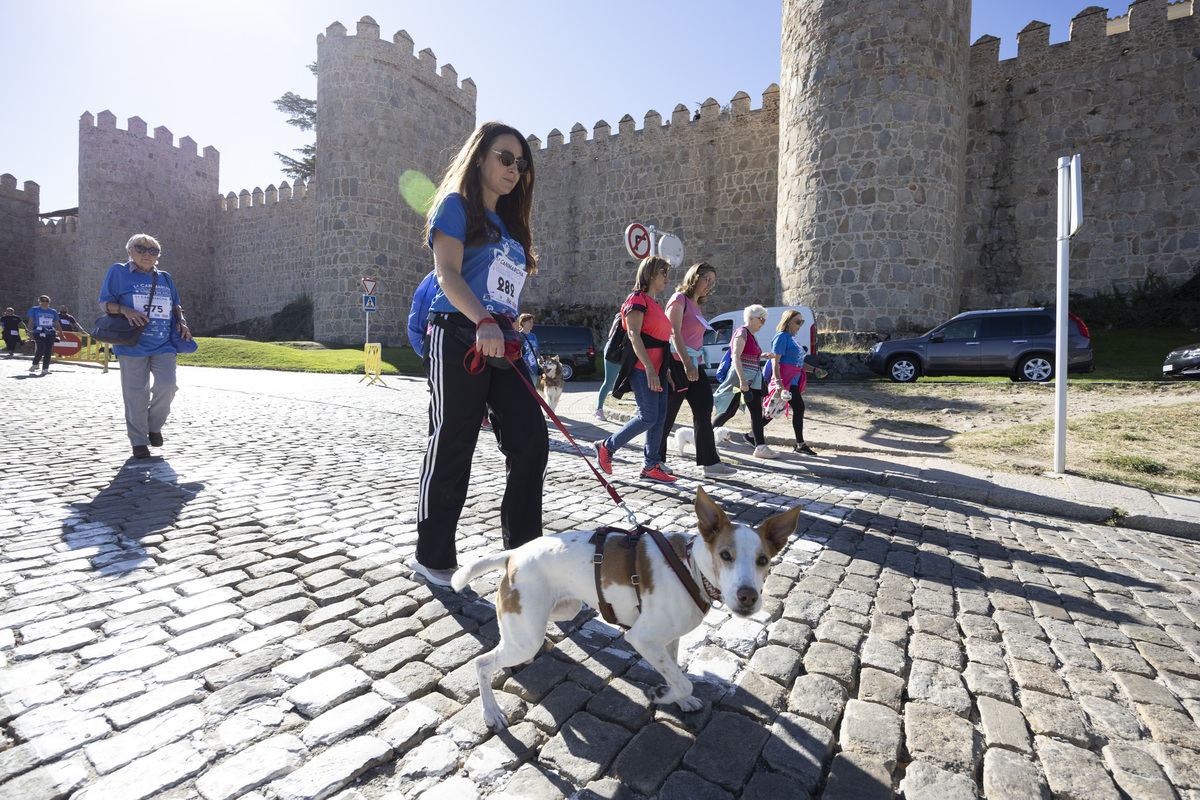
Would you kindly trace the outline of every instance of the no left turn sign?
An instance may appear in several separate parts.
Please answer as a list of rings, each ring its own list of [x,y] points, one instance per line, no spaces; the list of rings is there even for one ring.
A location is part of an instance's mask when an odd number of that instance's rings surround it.
[[[650,255],[652,247],[652,238],[646,227],[638,223],[633,223],[627,227],[625,234],[625,245],[632,258],[639,261]]]

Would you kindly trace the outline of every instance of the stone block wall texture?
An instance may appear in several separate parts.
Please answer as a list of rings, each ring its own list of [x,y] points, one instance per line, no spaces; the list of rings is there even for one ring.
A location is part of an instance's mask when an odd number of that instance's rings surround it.
[[[284,181],[277,189],[273,184],[265,190],[243,191],[218,200],[213,211],[213,298],[205,316],[208,326],[215,327],[252,318],[268,317],[302,295],[316,297],[313,251],[314,231],[317,223],[313,199],[305,194],[305,184],[299,181],[293,188]]]
[[[1066,42],[1050,46],[1047,26],[1032,22],[1018,37],[1018,57],[999,61],[999,40],[987,35],[969,46],[969,0],[784,0],[781,85],[768,87],[759,109],[740,91],[725,112],[710,98],[697,121],[680,105],[666,118],[651,110],[639,128],[633,118],[548,134],[545,144],[531,135],[538,178],[533,223],[541,270],[529,283],[525,304],[536,313],[569,304],[614,309],[631,286],[634,263],[623,250],[623,230],[635,219],[681,235],[688,264],[707,259],[719,269],[719,288],[706,310],[713,315],[755,302],[810,304],[816,309],[822,331],[882,332],[925,328],[965,309],[1049,302],[1054,290],[1056,159],[1079,151],[1083,161],[1085,226],[1072,243],[1072,288],[1086,292],[1135,282],[1153,271],[1178,282],[1200,265],[1200,103],[1200,20],[1191,1],[1142,0],[1114,21],[1098,6],[1081,10]],[[378,279],[379,310],[371,320],[372,340],[400,344],[412,291],[433,263],[423,237],[424,212],[403,199],[401,179],[435,184],[475,124],[476,85],[423,49],[417,56],[407,32],[381,41],[377,23],[364,16],[352,37],[339,22],[318,37],[318,171],[310,185],[218,196],[219,154],[160,128],[151,135],[137,116],[121,131],[109,111],[80,119],[80,217],[53,226],[38,223],[38,185],[0,175],[0,303],[18,305],[44,291],[89,318],[105,268],[124,257],[124,243],[133,232],[147,231],[164,241],[163,266],[177,277],[191,319],[199,329],[273,313],[302,293],[313,297],[317,339],[350,343],[362,342],[361,277]]]
[[[648,112],[639,131],[630,115],[623,117],[615,134],[604,120],[594,126],[591,140],[582,125],[576,125],[567,141],[557,130],[551,132],[545,148],[531,136],[537,178],[534,213],[535,250],[539,253],[539,273],[527,283],[522,303],[535,310],[575,303],[610,305],[614,312],[632,287],[637,264],[624,248],[624,231],[631,222],[639,222],[679,236],[684,243],[685,265],[708,259],[718,270],[718,287],[705,308],[711,315],[755,303],[770,303],[777,293],[774,268],[776,140],[778,133],[778,87],[772,84],[763,95],[761,108],[752,110],[750,97],[739,91],[724,114],[711,97],[702,107],[698,121],[680,104],[665,125],[657,111]],[[684,271],[676,270],[670,286]]]
[[[1074,291],[1091,292],[1116,285],[1127,287],[1152,271],[1178,284],[1200,265],[1200,16],[1168,14],[1166,0],[1144,0],[1131,6],[1126,31],[1106,36],[1106,10],[1094,7],[1082,11],[1072,22],[1069,41],[1051,45],[1049,27],[1032,23],[1018,35],[1018,57],[999,62],[999,40],[987,36],[972,47],[968,117],[969,141],[964,218],[963,282],[958,305],[970,308],[1053,303],[1056,281],[1057,158],[1080,153],[1083,170],[1084,225],[1071,244],[1071,282]]]
[[[213,237],[211,219],[218,192],[219,154],[210,146],[199,155],[195,141],[185,136],[175,147],[171,131],[159,126],[149,138],[146,123],[137,117],[129,118],[126,131],[117,128],[114,114],[104,110],[95,117],[86,112],[80,120],[79,175],[79,250],[77,306],[96,309],[99,290],[109,265],[127,260],[125,244],[134,233],[147,233],[158,239],[164,249],[158,265],[173,276],[189,321],[199,329],[206,327],[212,305]]]
[[[784,303],[805,303],[820,311],[823,330],[886,331],[929,326],[958,312],[967,89],[970,18],[970,0],[785,0],[783,14],[777,260]]]
[[[29,280],[35,269],[40,187],[32,181],[25,181],[22,188],[18,189],[16,176],[6,173],[0,176],[0,311],[11,305],[18,314],[22,314],[36,303],[36,297],[44,292],[33,289],[36,282]]]
[[[425,209],[412,209],[400,191],[400,178],[413,171],[437,183],[454,153],[475,128],[475,84],[467,78],[460,87],[454,67],[445,64],[438,75],[435,55],[427,49],[414,58],[412,37],[400,30],[390,42],[379,39],[379,26],[368,16],[357,24],[357,35],[348,37],[345,26],[335,22],[318,38],[317,167],[313,188],[316,211],[314,259],[316,282],[314,331],[318,340],[360,341],[364,327],[361,278],[377,278],[378,310],[370,321],[374,341],[403,342],[409,304],[420,279],[433,265],[422,234]]]

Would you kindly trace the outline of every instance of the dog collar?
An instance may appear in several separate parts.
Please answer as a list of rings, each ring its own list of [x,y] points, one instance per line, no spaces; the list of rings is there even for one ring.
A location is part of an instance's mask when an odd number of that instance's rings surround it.
[[[713,601],[722,601],[722,594],[714,585],[710,583],[702,571],[696,569],[701,578],[702,585],[709,599]],[[684,555],[689,571],[693,570],[692,557],[692,550],[695,539],[691,538],[688,542],[685,548]]]

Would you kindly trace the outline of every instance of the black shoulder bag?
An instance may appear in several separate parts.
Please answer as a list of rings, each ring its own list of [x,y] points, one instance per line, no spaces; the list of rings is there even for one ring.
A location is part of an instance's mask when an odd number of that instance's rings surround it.
[[[97,319],[90,334],[91,338],[102,343],[120,346],[131,347],[136,346],[146,326],[137,326],[129,322],[127,318],[121,314],[106,313]],[[148,304],[152,306],[158,279],[158,270],[154,270],[152,288]]]

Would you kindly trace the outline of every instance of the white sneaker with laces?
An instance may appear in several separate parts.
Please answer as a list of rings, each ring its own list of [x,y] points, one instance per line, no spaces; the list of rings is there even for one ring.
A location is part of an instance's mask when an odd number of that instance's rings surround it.
[[[705,477],[714,477],[730,475],[736,473],[736,469],[724,463],[718,463],[712,465],[706,466],[703,471]]]
[[[599,420],[607,422],[608,421],[603,409],[597,409],[593,411],[593,416]]]
[[[777,453],[768,446],[764,444],[755,448],[754,455],[757,457],[767,459],[771,459],[777,457]]]
[[[413,571],[414,577],[422,577],[428,582],[435,585],[448,587],[451,586],[451,579],[455,570],[428,568],[414,558],[408,562],[407,566]]]

